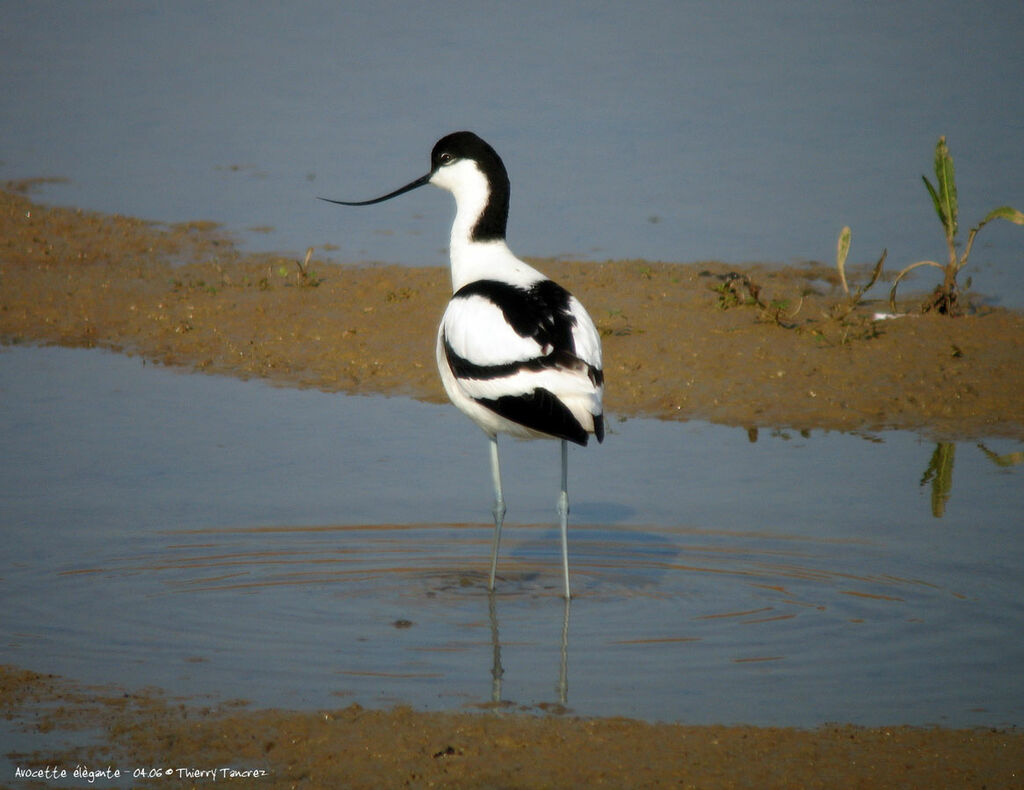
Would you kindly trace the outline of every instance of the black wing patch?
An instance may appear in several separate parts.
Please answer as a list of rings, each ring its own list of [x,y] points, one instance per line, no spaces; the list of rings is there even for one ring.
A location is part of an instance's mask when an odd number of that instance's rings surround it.
[[[575,344],[571,333],[577,322],[570,308],[571,296],[567,290],[550,280],[542,280],[526,288],[495,280],[477,280],[462,287],[453,295],[453,299],[464,298],[477,295],[489,300],[501,310],[506,321],[519,336],[532,338],[541,346],[575,354]]]

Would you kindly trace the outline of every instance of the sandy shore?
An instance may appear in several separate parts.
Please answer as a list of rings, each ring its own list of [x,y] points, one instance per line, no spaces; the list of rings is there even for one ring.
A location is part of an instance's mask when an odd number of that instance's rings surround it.
[[[363,710],[357,706],[317,713],[250,710],[245,704],[209,706],[130,689],[94,688],[8,666],[0,671],[0,702],[9,721],[40,734],[96,730],[101,738],[92,745],[8,755],[17,767],[185,767],[265,771],[265,776],[232,779],[238,787],[476,787],[667,786],[694,787],[1007,787],[1024,785],[1024,736],[1014,731],[825,726],[815,730],[689,726],[498,711],[438,713]],[[843,300],[833,269],[811,265],[781,270],[745,266],[730,295],[727,276],[737,268],[716,263],[668,264],[628,261],[595,263],[539,261],[537,265],[575,292],[588,307],[604,338],[609,411],[614,415],[708,420],[737,426],[851,430],[914,429],[939,437],[1024,436],[1024,315],[990,308],[958,319],[927,315],[875,321],[871,304],[836,318]],[[443,399],[433,361],[434,332],[450,290],[446,269],[334,264],[316,257],[242,254],[217,227],[202,222],[175,226],[34,204],[16,184],[0,195],[0,342],[104,347],[195,370],[347,392],[399,393],[430,400]],[[211,780],[175,776],[152,781],[156,787],[212,786]],[[749,304],[750,283],[757,287],[762,305]],[[43,778],[34,787],[66,786]]]

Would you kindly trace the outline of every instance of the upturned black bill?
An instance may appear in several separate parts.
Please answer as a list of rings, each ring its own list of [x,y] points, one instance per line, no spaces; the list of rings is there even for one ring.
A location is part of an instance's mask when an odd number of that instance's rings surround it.
[[[428,183],[433,173],[429,173],[392,192],[377,198],[368,200],[355,202],[335,200],[321,197],[319,199],[336,204],[350,206],[362,206],[375,204],[385,201],[422,186]]]

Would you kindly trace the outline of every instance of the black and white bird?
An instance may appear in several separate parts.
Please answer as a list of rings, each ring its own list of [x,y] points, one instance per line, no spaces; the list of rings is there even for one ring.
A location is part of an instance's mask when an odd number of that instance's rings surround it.
[[[581,303],[565,289],[512,254],[505,240],[511,186],[503,162],[492,147],[472,132],[462,131],[443,136],[432,149],[430,172],[411,183],[378,198],[358,202],[329,200],[340,205],[359,206],[382,202],[429,183],[453,193],[457,211],[451,233],[450,254],[453,295],[443,315],[437,337],[436,356],[442,382],[450,400],[488,434],[495,500],[493,511],[495,525],[489,585],[493,591],[501,530],[506,508],[502,492],[497,435],[503,433],[522,438],[552,438],[561,440],[561,487],[556,507],[560,521],[565,597],[570,598],[567,537],[568,500],[567,487],[567,441],[586,446],[591,433],[601,442],[604,434],[602,353],[599,332]]]

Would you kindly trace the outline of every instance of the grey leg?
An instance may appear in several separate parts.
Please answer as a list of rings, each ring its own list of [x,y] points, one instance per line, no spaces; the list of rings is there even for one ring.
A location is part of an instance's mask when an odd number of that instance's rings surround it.
[[[495,498],[493,512],[495,527],[493,542],[490,575],[488,589],[493,591],[495,586],[495,578],[501,530],[506,509],[502,491],[497,436],[492,436],[490,440],[491,467]]]
[[[563,439],[561,443],[561,488],[557,505],[557,510],[560,520],[564,583],[564,594],[567,601],[571,596],[570,589],[567,538],[567,519],[569,511],[567,488],[567,476],[568,454],[567,441]]]

